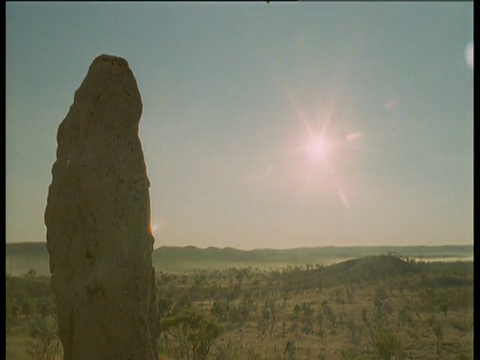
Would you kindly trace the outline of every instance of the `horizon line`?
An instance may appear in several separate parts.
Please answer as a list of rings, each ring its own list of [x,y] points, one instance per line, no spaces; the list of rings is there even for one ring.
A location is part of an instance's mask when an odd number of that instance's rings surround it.
[[[286,250],[306,249],[327,248],[376,248],[383,247],[388,248],[425,247],[471,247],[473,248],[474,244],[450,244],[444,244],[426,245],[422,244],[410,245],[344,245],[329,245],[307,246],[301,246],[286,248],[256,248],[246,249],[238,248],[230,246],[221,247],[210,245],[212,246],[202,247],[193,244],[189,245],[159,245],[158,247],[154,247],[153,251],[163,248],[194,248],[204,250],[211,249],[211,248],[223,250],[230,249],[244,251],[250,251],[273,250],[279,251]],[[4,245],[21,244],[46,244],[46,241],[36,241],[14,242],[10,242],[6,241]]]

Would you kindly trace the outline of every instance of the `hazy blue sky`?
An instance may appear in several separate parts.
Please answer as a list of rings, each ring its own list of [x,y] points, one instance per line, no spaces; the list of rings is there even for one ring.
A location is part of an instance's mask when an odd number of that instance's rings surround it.
[[[144,107],[140,130],[151,186],[152,221],[157,247],[163,245],[229,246],[244,249],[336,245],[398,245],[473,244],[473,2],[327,3],[60,3],[6,3],[6,242],[45,241],[44,213],[56,148],[56,134],[93,59],[104,52],[127,59],[139,85]]]

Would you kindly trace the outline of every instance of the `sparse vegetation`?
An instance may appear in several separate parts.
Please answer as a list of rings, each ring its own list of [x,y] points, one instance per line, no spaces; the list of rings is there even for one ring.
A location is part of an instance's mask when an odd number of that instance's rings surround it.
[[[161,359],[348,359],[364,358],[373,359],[411,358],[434,359],[440,358],[473,359],[473,262],[443,263],[429,263],[417,262],[393,254],[355,259],[329,266],[314,265],[264,269],[250,267],[174,272],[157,272],[158,305],[162,331],[159,347]],[[7,359],[20,359],[61,358],[62,348],[56,332],[56,309],[48,278],[31,272],[22,277],[6,277],[6,303]]]

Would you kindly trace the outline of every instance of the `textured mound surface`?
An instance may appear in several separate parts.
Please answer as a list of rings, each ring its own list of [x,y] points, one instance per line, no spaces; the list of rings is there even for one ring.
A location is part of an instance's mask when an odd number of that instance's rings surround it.
[[[52,182],[49,188],[45,219],[53,291],[57,299],[60,336],[64,347],[65,359],[157,359],[156,346],[158,331],[155,301],[155,277],[152,265],[153,237],[149,228],[150,218],[149,184],[141,143],[138,136],[138,128],[142,110],[141,96],[134,76],[125,59],[102,54],[93,61],[84,80],[74,96],[74,102],[57,132],[57,158],[52,170]]]

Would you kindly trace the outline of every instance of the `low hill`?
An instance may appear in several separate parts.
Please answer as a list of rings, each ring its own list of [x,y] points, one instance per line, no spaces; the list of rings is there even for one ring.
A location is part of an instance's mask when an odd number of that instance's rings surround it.
[[[396,256],[380,255],[370,256],[350,260],[335,264],[324,269],[324,273],[334,274],[339,273],[362,273],[369,277],[400,275],[413,272],[418,272],[419,268],[417,264],[405,261]]]
[[[473,260],[473,245],[465,246],[437,246],[391,247],[386,246],[376,247],[317,247],[313,248],[273,249],[242,250],[231,248],[221,248],[211,247],[204,249],[193,246],[179,247],[171,247],[163,246],[155,249],[152,257],[155,269],[169,272],[196,269],[218,269],[234,267],[246,267],[275,268],[287,266],[322,265],[328,265],[347,260],[383,254],[399,254],[410,257],[424,259],[456,259]],[[49,275],[49,257],[45,243],[7,243],[5,248],[6,258],[6,274],[17,275],[23,274],[32,269],[43,275]],[[348,263],[341,266],[362,266],[361,263]]]
[[[422,271],[421,266],[414,262],[391,255],[373,255],[344,261],[327,266],[318,266],[307,270],[295,269],[279,274],[278,281],[282,278],[294,288],[308,289],[314,287],[326,287],[351,284],[366,283],[376,283],[381,280],[385,280],[392,277],[418,273]]]
[[[359,281],[377,282],[377,281],[392,277],[415,273],[419,273],[422,269],[416,263],[403,260],[396,256],[380,255],[375,255],[349,260],[323,268],[316,270],[318,275],[339,283],[343,283]]]

